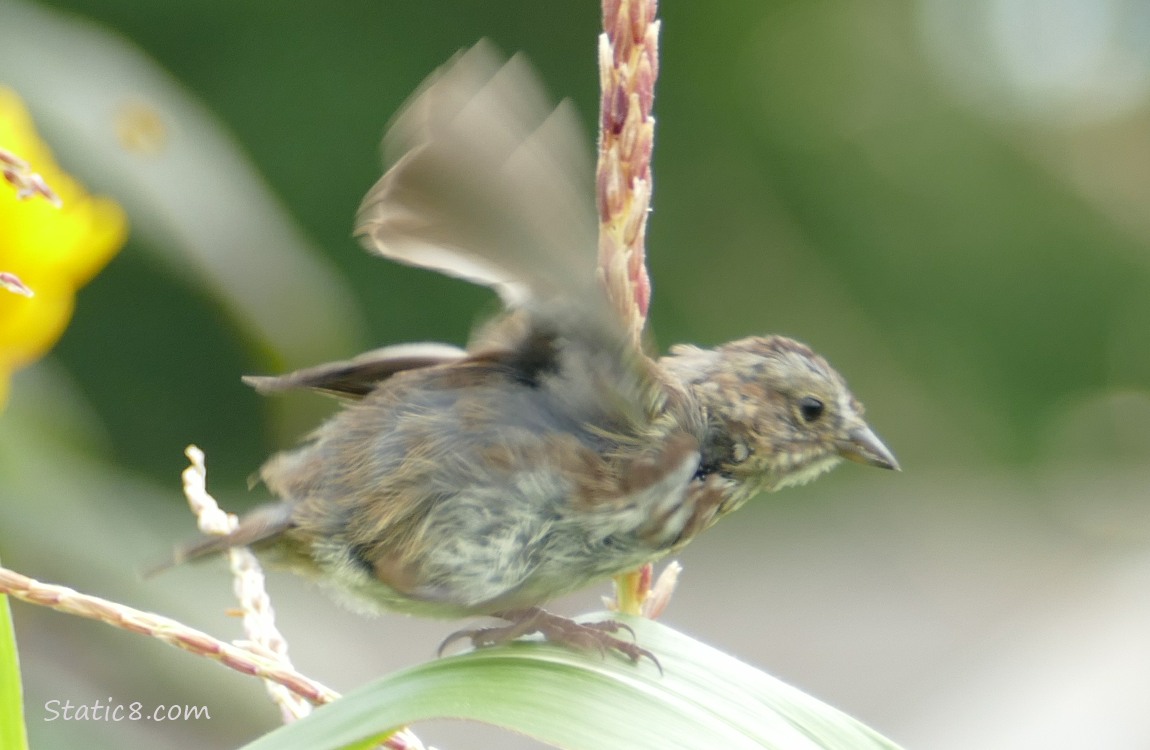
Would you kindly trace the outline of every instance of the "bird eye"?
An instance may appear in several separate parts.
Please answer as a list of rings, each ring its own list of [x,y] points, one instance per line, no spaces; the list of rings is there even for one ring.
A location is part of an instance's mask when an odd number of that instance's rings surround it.
[[[824,409],[824,405],[822,401],[812,396],[806,396],[799,400],[798,404],[800,414],[805,422],[812,422],[818,419],[823,413]]]

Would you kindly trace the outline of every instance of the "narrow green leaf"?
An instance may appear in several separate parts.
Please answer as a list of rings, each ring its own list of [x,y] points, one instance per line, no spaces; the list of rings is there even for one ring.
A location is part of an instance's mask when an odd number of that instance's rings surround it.
[[[639,642],[658,656],[665,673],[646,661],[636,665],[614,656],[602,658],[539,642],[520,642],[429,662],[380,679],[323,708],[305,720],[283,727],[248,745],[244,750],[336,750],[391,728],[433,718],[456,718],[476,720],[513,730],[569,750],[700,748],[802,750],[897,750],[896,746],[849,716],[721,652],[653,621],[619,617],[634,627]]]
[[[7,750],[27,750],[28,745],[23,711],[22,688],[15,638],[7,595],[0,595],[0,748]]]

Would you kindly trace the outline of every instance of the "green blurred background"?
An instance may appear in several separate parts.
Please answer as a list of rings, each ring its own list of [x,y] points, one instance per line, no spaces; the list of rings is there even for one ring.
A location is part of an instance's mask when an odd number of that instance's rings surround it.
[[[783,332],[810,342],[844,373],[905,470],[898,476],[848,466],[811,486],[763,498],[692,545],[668,622],[808,690],[912,748],[1150,747],[1150,391],[1150,5],[1109,0],[701,2],[664,1],[649,247],[655,341],[711,344],[754,333]],[[554,97],[572,97],[593,137],[599,7],[595,2],[338,0],[332,3],[99,0],[29,4],[0,0],[0,81],[22,94],[65,167],[125,204],[136,232],[126,248],[80,296],[72,325],[49,359],[18,376],[0,427],[0,556],[16,570],[175,616],[226,638],[237,637],[223,569],[206,565],[141,583],[135,573],[192,531],[177,481],[188,442],[207,451],[210,488],[234,511],[264,499],[244,482],[270,451],[286,446],[331,406],[316,397],[266,403],[239,383],[241,373],[281,371],[396,341],[460,341],[494,302],[488,291],[370,257],[349,237],[354,207],[379,174],[378,141],[389,118],[431,69],[483,36],[530,57]],[[35,747],[236,746],[277,722],[256,684],[153,642],[15,603]],[[452,624],[348,616],[303,583],[277,576],[272,589],[299,668],[343,691],[396,667],[429,658]],[[212,721],[159,726],[46,723],[44,701],[108,699],[209,705]],[[160,122],[154,154],[116,148],[115,125],[125,106],[141,107]],[[443,749],[511,745],[523,740],[444,725],[420,732]],[[102,49],[127,56],[109,69],[84,62]],[[603,588],[573,599],[566,611],[594,609]],[[76,19],[88,41],[71,42]]]

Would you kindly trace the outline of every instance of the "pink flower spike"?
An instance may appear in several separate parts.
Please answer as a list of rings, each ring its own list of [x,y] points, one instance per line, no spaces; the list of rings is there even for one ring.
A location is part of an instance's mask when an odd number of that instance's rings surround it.
[[[600,219],[599,246],[599,266],[611,303],[637,342],[645,325],[650,292],[645,261],[645,227],[651,199],[651,151],[655,120],[651,113],[658,67],[658,5],[656,0],[602,0],[603,32],[600,37],[598,56],[600,71],[601,99],[597,190]]]
[[[675,560],[668,564],[655,582],[648,597],[643,604],[642,615],[650,619],[657,619],[665,610],[671,599],[678,582],[679,575],[682,570],[682,565]]]
[[[26,285],[14,274],[6,272],[0,272],[0,286],[9,291],[30,298],[34,296],[34,291]]]

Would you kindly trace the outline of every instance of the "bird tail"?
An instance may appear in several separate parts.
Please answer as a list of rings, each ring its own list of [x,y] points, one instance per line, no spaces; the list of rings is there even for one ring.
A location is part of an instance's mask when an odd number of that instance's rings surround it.
[[[277,502],[260,506],[243,516],[235,530],[225,535],[204,535],[176,547],[171,558],[147,568],[143,577],[148,578],[183,563],[216,555],[235,547],[253,545],[273,539],[293,526],[292,515],[294,503]]]

